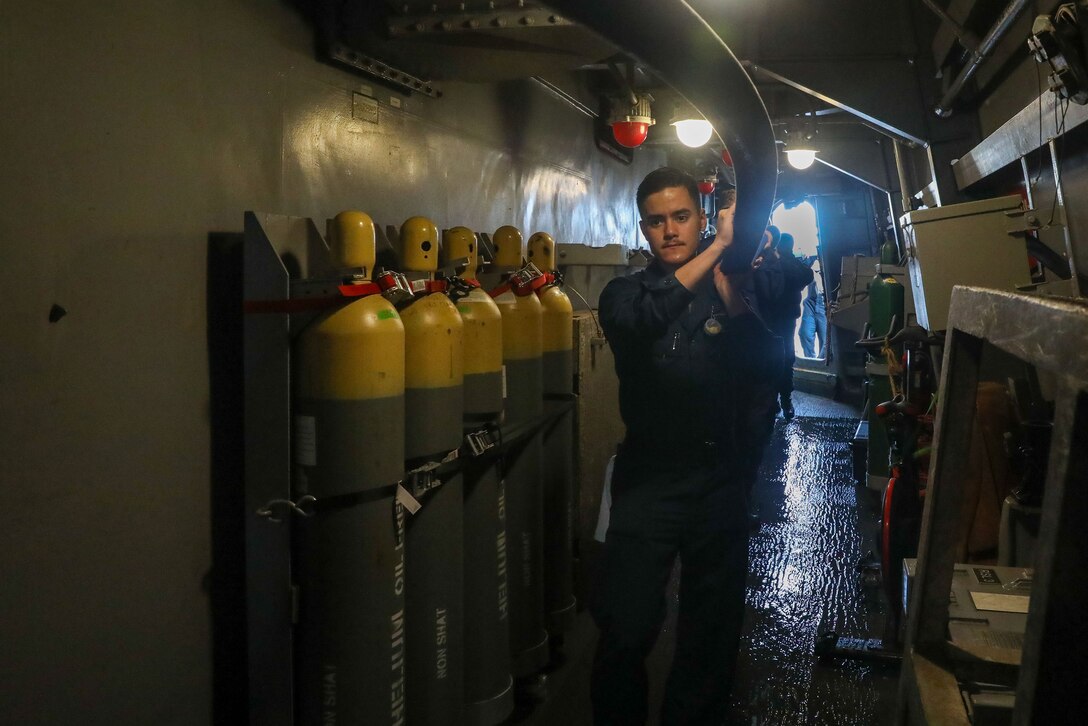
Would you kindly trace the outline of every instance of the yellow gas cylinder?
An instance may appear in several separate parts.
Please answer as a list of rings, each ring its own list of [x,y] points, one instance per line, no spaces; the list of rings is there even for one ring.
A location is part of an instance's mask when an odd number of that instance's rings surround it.
[[[463,487],[460,473],[439,482],[414,484],[411,477],[406,483],[421,500],[423,506],[407,522],[407,603],[408,726],[461,724],[463,657]],[[434,222],[419,216],[407,219],[400,228],[401,265],[417,293],[415,299],[400,309],[406,335],[405,356],[405,466],[409,472],[442,459],[461,446],[463,409],[463,323],[460,313],[433,276],[438,267],[439,237]]]
[[[395,308],[378,294],[363,297],[318,317],[299,335],[294,352],[295,398],[292,441],[295,498],[314,497],[318,505],[312,516],[294,519],[295,575],[299,590],[296,684],[299,724],[365,723],[382,713],[395,722],[404,705],[394,694],[404,694],[404,673],[395,666],[404,662],[403,520],[396,517],[391,485],[402,477],[404,456],[404,327]],[[360,212],[338,213],[330,229],[332,257],[339,268],[356,273],[345,281],[358,283],[375,264],[375,232],[370,217]]]
[[[524,261],[524,247],[522,235],[519,229],[511,225],[505,225],[498,228],[492,237],[492,241],[495,249],[495,256],[493,262],[497,267],[520,268]]]
[[[543,595],[543,531],[542,434],[537,430],[521,438],[504,453],[508,542],[514,543],[514,555],[507,560],[510,601],[510,634],[514,677],[527,678],[542,670],[549,658]],[[503,361],[505,374],[503,431],[512,435],[540,420],[543,414],[542,329],[543,308],[532,287],[532,267],[516,270],[505,283],[492,291],[502,316]],[[510,225],[495,231],[496,265],[520,268],[523,260],[521,232]]]
[[[501,416],[503,393],[502,371],[503,357],[501,312],[490,296],[481,289],[476,279],[479,254],[477,236],[467,227],[456,227],[443,231],[443,264],[448,268],[457,264],[457,274],[470,290],[456,301],[464,326],[464,432],[471,445],[474,441],[480,456],[463,459],[464,515],[464,621],[473,636],[465,639],[464,664],[464,723],[469,726],[491,726],[508,718],[514,706],[510,664],[506,529],[504,492],[498,457],[484,454]]]
[[[545,273],[548,283],[535,291],[543,307],[543,385],[544,413],[558,417],[545,430],[543,441],[544,459],[543,482],[544,510],[544,592],[547,627],[550,634],[557,635],[567,631],[573,623],[576,605],[573,589],[573,510],[572,506],[573,452],[573,307],[557,278],[556,243],[549,233],[536,232],[528,240],[528,260]]]

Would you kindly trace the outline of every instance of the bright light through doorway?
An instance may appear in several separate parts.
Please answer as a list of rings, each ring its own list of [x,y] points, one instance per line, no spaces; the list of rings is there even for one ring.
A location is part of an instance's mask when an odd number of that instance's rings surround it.
[[[815,209],[809,201],[803,201],[797,206],[787,209],[786,205],[781,203],[774,209],[771,219],[771,223],[784,233],[789,233],[793,235],[795,242],[795,254],[807,257],[817,254],[819,236]]]
[[[770,221],[783,233],[788,233],[794,236],[794,254],[807,260],[818,255],[819,241],[819,232],[815,207],[810,202],[804,201],[796,206],[789,208],[781,202],[773,211]],[[818,259],[813,265],[813,269],[816,274],[816,291],[806,290],[802,292],[802,309],[804,309],[806,298],[814,292],[822,294],[809,305],[814,308],[817,302],[821,311],[824,307],[822,278]],[[817,358],[823,358],[821,347],[827,345],[826,340],[820,340],[817,333],[810,344]],[[795,350],[798,357],[805,357],[805,353],[799,333],[801,318],[798,322],[798,332],[795,332],[794,343]],[[822,332],[826,335],[826,316],[822,326],[817,326],[810,320],[810,324],[818,330],[822,327]],[[809,318],[814,317],[809,311]]]

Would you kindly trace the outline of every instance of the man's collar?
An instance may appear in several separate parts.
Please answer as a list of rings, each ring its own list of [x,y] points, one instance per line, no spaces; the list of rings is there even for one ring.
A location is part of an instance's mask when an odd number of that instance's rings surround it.
[[[670,271],[665,268],[655,256],[650,261],[645,269],[645,274],[649,281],[658,281],[675,273],[675,270]]]
[[[648,281],[657,281],[666,277],[668,273],[664,269],[657,258],[652,258],[648,263],[645,269],[645,275]]]

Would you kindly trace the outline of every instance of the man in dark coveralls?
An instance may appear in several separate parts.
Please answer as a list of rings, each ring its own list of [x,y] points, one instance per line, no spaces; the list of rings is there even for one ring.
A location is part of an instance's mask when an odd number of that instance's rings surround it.
[[[780,346],[745,300],[749,273],[725,276],[718,267],[720,256],[732,244],[734,208],[718,213],[716,238],[701,252],[697,245],[706,220],[692,176],[664,167],[649,174],[636,192],[641,228],[655,258],[643,272],[610,281],[599,299],[600,321],[614,354],[620,386],[620,410],[627,429],[612,475],[610,520],[590,607],[601,634],[593,665],[592,695],[595,724],[645,725],[647,718],[647,675],[644,662],[656,639],[666,613],[665,591],[676,556],[681,560],[680,608],[675,655],[660,716],[663,725],[725,723],[744,608],[748,534],[746,493],[774,424],[775,393],[766,353],[780,356]]]

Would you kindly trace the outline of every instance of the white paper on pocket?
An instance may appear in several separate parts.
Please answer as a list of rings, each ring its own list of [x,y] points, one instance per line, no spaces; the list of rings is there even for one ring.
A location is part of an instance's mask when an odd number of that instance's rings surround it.
[[[601,500],[597,525],[594,536],[595,540],[602,543],[605,542],[609,522],[609,518],[611,503],[611,481],[616,457],[614,454],[610,459],[606,467]]]

